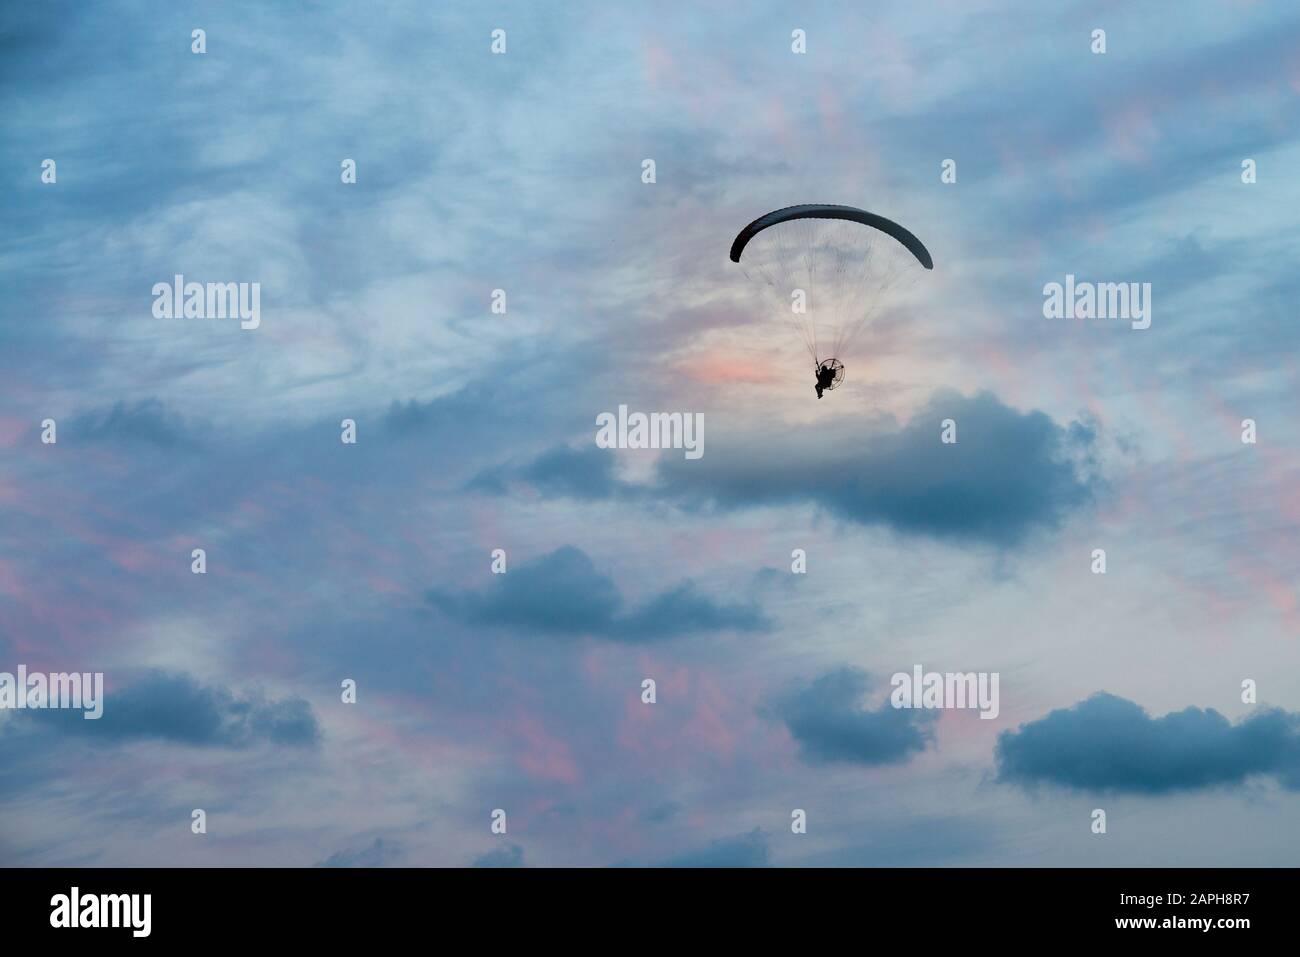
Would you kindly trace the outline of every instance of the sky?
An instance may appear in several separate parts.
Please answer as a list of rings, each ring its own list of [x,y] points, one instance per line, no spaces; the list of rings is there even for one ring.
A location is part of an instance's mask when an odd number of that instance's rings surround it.
[[[425,3],[12,3],[0,16],[0,671],[104,673],[104,713],[0,709],[0,863],[10,866],[1284,866],[1300,861],[1300,446],[1296,255],[1300,254],[1300,9],[1283,2],[1111,3]],[[858,206],[907,224],[935,261],[854,340],[842,386],[818,402],[802,344],[726,254],[739,228],[769,209],[809,202]],[[1044,286],[1064,279],[1150,284],[1151,324],[1044,316]],[[893,708],[890,676],[923,670],[999,675],[999,713]],[[599,447],[596,417],[619,408],[703,415],[703,453]],[[259,283],[261,321],[156,317],[154,284],[189,281]]]

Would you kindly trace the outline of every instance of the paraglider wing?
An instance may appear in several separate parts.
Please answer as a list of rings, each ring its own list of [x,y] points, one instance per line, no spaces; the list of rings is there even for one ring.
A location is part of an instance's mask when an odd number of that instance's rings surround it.
[[[898,240],[927,269],[933,269],[932,257],[920,240],[907,229],[888,219],[858,208],[841,205],[821,204],[806,204],[787,207],[767,213],[747,225],[736,237],[731,247],[730,260],[739,264],[744,249],[751,239],[761,231],[777,224],[799,219],[836,219],[856,222],[877,229]]]
[[[930,252],[912,232],[892,220],[856,207],[824,204],[806,204],[782,208],[760,216],[740,231],[731,245],[730,256],[747,277],[764,288],[773,316],[780,317],[800,338],[815,362],[840,355],[872,319],[888,306],[894,304],[915,276],[934,268]]]

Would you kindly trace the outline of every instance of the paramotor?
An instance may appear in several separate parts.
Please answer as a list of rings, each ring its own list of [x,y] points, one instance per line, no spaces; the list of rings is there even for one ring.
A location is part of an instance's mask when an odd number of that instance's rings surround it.
[[[842,355],[880,308],[890,290],[902,286],[934,265],[929,251],[913,233],[897,223],[862,209],[842,205],[806,204],[778,209],[757,218],[737,234],[730,251],[730,260],[740,264],[745,275],[762,286],[774,298],[773,309],[787,320],[811,354],[818,372],[819,392],[839,385],[844,375]],[[825,383],[824,364],[833,362],[837,370],[832,383]]]

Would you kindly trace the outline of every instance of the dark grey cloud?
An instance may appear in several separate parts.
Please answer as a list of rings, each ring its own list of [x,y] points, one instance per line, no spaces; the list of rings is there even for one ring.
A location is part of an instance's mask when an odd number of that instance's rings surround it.
[[[524,466],[494,468],[483,471],[469,483],[468,489],[499,494],[506,491],[513,482],[524,484],[549,497],[585,500],[610,498],[625,492],[629,488],[618,480],[615,469],[615,457],[611,452],[593,445],[584,449],[564,445],[551,448]]]
[[[931,726],[937,713],[914,709],[895,709],[887,699],[876,711],[865,708],[860,703],[872,684],[869,676],[859,669],[844,667],[828,673],[775,699],[765,710],[784,723],[800,747],[801,756],[812,764],[843,762],[870,766],[901,763],[929,745],[933,738]]]
[[[1007,406],[989,391],[970,397],[942,391],[901,429],[856,437],[827,435],[814,453],[804,454],[804,447],[783,448],[775,438],[750,454],[725,454],[723,448],[693,464],[664,459],[661,469],[669,494],[687,503],[724,508],[811,503],[855,524],[888,526],[900,532],[1000,546],[1015,545],[1036,529],[1056,527],[1069,512],[1090,502],[1098,489],[1091,472],[1095,432],[1082,422],[1062,426],[1041,411],[1023,413]],[[957,443],[940,443],[942,420],[956,421]],[[704,465],[694,471],[682,465]]]
[[[73,439],[91,441],[117,441],[143,443],[170,450],[192,444],[194,439],[180,418],[169,411],[159,399],[153,398],[134,402],[117,402],[110,408],[81,414],[72,419],[66,431]]]
[[[769,435],[740,444],[715,438],[708,454],[695,462],[669,457],[660,461],[655,486],[629,484],[614,477],[611,460],[599,450],[551,449],[528,465],[482,473],[476,483],[479,489],[501,492],[513,481],[526,484],[541,494],[582,499],[643,497],[669,501],[688,509],[727,509],[764,506],[819,506],[847,521],[864,525],[882,525],[903,533],[1004,547],[1018,544],[1036,529],[1057,527],[1069,513],[1093,501],[1102,486],[1095,473],[1096,433],[1092,425],[1077,421],[1063,426],[1041,411],[1021,412],[1005,405],[989,391],[970,397],[940,391],[903,427],[850,434],[819,431],[815,444],[805,435]],[[944,419],[956,421],[958,442],[946,445],[939,440]]]
[[[1254,712],[1234,725],[1216,710],[1191,707],[1154,719],[1137,704],[1111,694],[1098,693],[1070,708],[1054,710],[1040,719],[1001,734],[995,749],[999,780],[1024,786],[1051,784],[1074,789],[1152,794],[1240,785],[1253,776],[1273,776],[1286,788],[1300,789],[1300,715],[1270,707]]]
[[[480,592],[457,592],[435,589],[429,592],[429,599],[447,614],[477,624],[526,627],[537,631],[557,633],[573,632],[604,633],[610,629],[623,599],[613,580],[598,571],[585,553],[573,546],[564,546],[555,551],[519,565],[498,576]]]
[[[712,841],[707,846],[678,855],[663,862],[661,866],[692,868],[729,868],[762,867],[769,865],[769,836],[758,827],[746,834]]]
[[[403,850],[392,842],[377,837],[369,846],[354,850],[344,849],[335,853],[325,860],[320,862],[315,866],[324,868],[373,867],[381,867],[389,865],[402,856]]]
[[[649,641],[661,636],[668,636],[686,632],[699,632],[731,629],[748,632],[765,630],[768,623],[756,604],[720,604],[702,592],[694,583],[686,582],[657,596],[640,608],[621,618],[616,625],[616,632],[631,641]]]
[[[57,729],[101,741],[123,741],[139,739],[157,739],[190,746],[239,748],[261,743],[297,747],[314,746],[321,739],[321,730],[308,701],[300,698],[269,700],[259,693],[238,695],[225,688],[202,685],[189,675],[158,672],[120,690],[105,689],[102,717],[87,721],[78,710],[57,710],[24,712]]]
[[[486,868],[516,868],[524,866],[524,849],[519,845],[511,843],[500,847],[476,857],[473,863],[473,867]]]
[[[770,624],[755,603],[723,604],[708,597],[689,581],[656,596],[637,609],[624,611],[626,603],[614,580],[598,571],[588,555],[574,546],[568,545],[495,576],[489,585],[478,591],[429,590],[428,599],[448,616],[470,624],[523,629],[547,634],[592,635],[625,642],[650,642],[703,631],[732,630],[751,632],[765,630]]]

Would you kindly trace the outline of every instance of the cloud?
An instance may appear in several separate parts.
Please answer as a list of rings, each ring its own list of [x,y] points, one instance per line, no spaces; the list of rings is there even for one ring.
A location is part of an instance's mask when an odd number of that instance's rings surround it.
[[[638,819],[646,823],[657,824],[665,823],[675,818],[684,808],[676,801],[668,800],[645,809],[638,815]]]
[[[612,579],[597,570],[588,555],[571,544],[512,569],[478,592],[432,589],[427,598],[447,615],[470,624],[509,628],[516,627],[542,633],[569,635],[592,635],[631,643],[650,642],[703,631],[730,630],[753,632],[768,628],[767,620],[755,604],[721,604],[701,593],[693,583],[686,582],[653,598],[635,611],[624,612],[625,600]]]
[[[169,412],[160,400],[152,398],[132,403],[120,401],[108,409],[79,415],[70,421],[68,431],[72,436],[89,441],[122,441],[143,443],[171,450],[192,444],[192,439],[180,419]]]
[[[1273,708],[1258,710],[1234,725],[1216,710],[1191,707],[1153,719],[1138,704],[1101,691],[1069,709],[1061,709],[1000,735],[995,749],[999,780],[1024,786],[1051,784],[1073,789],[1155,794],[1243,784],[1251,776],[1272,775],[1288,788],[1300,789],[1300,715]]]
[[[802,758],[816,764],[843,762],[870,766],[900,763],[927,747],[933,738],[930,727],[936,716],[933,712],[895,708],[887,701],[874,711],[861,707],[860,702],[871,683],[867,674],[858,669],[845,667],[825,674],[807,685],[778,697],[767,709],[783,722],[798,743]]]
[[[622,598],[617,587],[610,578],[598,572],[587,555],[573,546],[565,546],[496,577],[488,587],[479,592],[430,590],[429,597],[445,613],[472,623],[507,627],[518,626],[549,633],[605,633],[611,629]]]
[[[723,868],[766,867],[769,860],[769,839],[767,834],[758,827],[746,834],[712,841],[705,847],[682,854],[663,862],[662,867],[702,868],[719,867]]]
[[[322,733],[309,703],[300,697],[271,701],[258,694],[238,696],[225,688],[203,686],[188,675],[157,672],[119,691],[105,690],[102,717],[86,721],[78,710],[25,711],[64,731],[101,740],[118,741],[153,738],[191,746],[240,748],[262,743],[299,747],[317,745]]]
[[[680,633],[725,630],[730,629],[748,632],[761,631],[767,627],[766,619],[755,604],[719,604],[704,594],[692,583],[686,582],[654,598],[638,610],[624,617],[616,626],[618,633],[631,641],[647,641]]]
[[[977,863],[997,848],[999,826],[987,818],[973,815],[952,817],[933,816],[914,810],[904,816],[872,819],[868,822],[856,824],[839,845],[817,850],[797,862],[800,866],[831,867],[888,867],[949,866],[960,863]]]
[[[905,533],[1004,546],[1016,544],[1035,528],[1056,526],[1067,512],[1091,500],[1095,486],[1085,473],[1095,434],[1079,423],[1063,428],[1042,412],[1018,413],[987,391],[971,397],[944,392],[933,395],[927,406],[899,430],[855,438],[828,436],[808,455],[803,448],[783,448],[772,440],[756,455],[713,455],[704,469],[691,471],[668,459],[660,467],[674,495],[685,501],[728,508],[812,502],[848,521],[864,525],[884,525]],[[956,421],[957,443],[940,442],[941,423],[947,418]]]
[[[340,850],[315,866],[324,868],[371,867],[385,867],[403,855],[402,849],[390,841],[386,843],[382,838],[376,838],[371,845],[357,850]]]
[[[506,844],[475,858],[472,866],[482,868],[516,868],[524,866],[524,849],[516,844]]]
[[[1035,529],[1057,527],[1068,514],[1093,500],[1101,485],[1094,474],[1096,434],[1091,426],[1077,421],[1063,426],[1041,411],[1018,412],[987,391],[971,397],[940,391],[904,427],[849,435],[825,432],[753,437],[743,444],[720,437],[702,460],[661,459],[654,486],[623,482],[614,477],[612,462],[597,450],[551,449],[527,466],[482,473],[476,488],[504,492],[511,481],[525,483],[543,495],[581,499],[653,497],[690,509],[731,509],[766,506],[818,506],[847,521],[862,525],[883,525],[902,533],[1001,546],[1017,545]],[[957,443],[940,442],[941,423],[947,418],[956,421]]]
[[[550,448],[528,464],[518,467],[500,467],[484,470],[467,485],[469,490],[501,494],[513,483],[521,483],[548,497],[584,500],[598,500],[612,498],[628,491],[628,486],[618,480],[615,468],[615,458],[609,451],[593,446],[584,450],[563,445]]]

